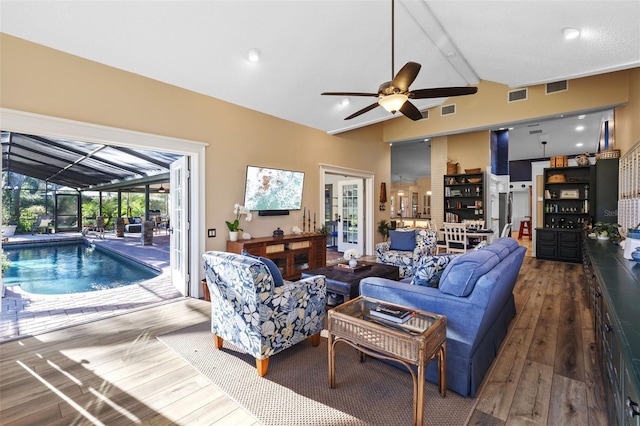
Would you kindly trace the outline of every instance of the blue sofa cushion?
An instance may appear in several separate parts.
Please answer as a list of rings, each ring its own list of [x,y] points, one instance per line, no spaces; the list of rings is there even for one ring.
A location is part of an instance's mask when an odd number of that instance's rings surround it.
[[[495,254],[499,259],[500,261],[504,259],[510,253],[509,248],[504,246],[504,245],[495,244],[491,244],[481,248],[483,249],[481,250],[486,250],[491,252]]]
[[[416,243],[415,234],[415,230],[409,231],[401,231],[389,230],[390,242],[390,250],[413,251],[415,248]]]
[[[439,284],[442,275],[447,265],[458,255],[442,254],[444,255],[430,256],[426,256],[422,258],[414,271],[414,276],[411,282],[412,285],[427,286],[437,288]]]
[[[472,292],[478,278],[484,275],[492,269],[499,263],[499,258],[492,252],[486,249],[468,252],[454,258],[445,270],[440,281],[440,292],[460,297],[466,297]]]
[[[254,255],[250,253],[243,250],[241,254],[245,256],[253,258],[260,261],[265,264],[265,265],[269,270],[272,276],[274,287],[278,287],[283,285],[284,283],[281,273],[276,264],[270,259]]]

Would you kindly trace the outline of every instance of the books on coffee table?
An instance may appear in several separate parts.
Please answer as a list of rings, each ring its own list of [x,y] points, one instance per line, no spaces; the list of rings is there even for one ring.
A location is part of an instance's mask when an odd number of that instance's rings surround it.
[[[407,321],[415,315],[414,311],[410,310],[382,304],[378,304],[378,305],[371,309],[370,310],[370,316],[381,318],[388,321],[401,324]]]

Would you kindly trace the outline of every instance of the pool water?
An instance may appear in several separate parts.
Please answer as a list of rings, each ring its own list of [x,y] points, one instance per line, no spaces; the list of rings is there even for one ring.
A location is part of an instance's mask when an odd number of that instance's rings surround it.
[[[36,294],[63,294],[93,291],[125,286],[141,282],[159,275],[159,273],[138,263],[103,250],[80,243],[56,245],[43,244],[31,245],[22,248],[5,246],[5,252],[12,265],[5,271],[3,279],[6,286],[19,284],[24,291]]]

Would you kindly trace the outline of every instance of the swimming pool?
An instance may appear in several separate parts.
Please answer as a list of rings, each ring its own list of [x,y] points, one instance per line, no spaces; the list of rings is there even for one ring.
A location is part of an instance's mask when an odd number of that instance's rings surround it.
[[[82,243],[50,244],[32,244],[24,246],[5,246],[5,253],[12,264],[3,275],[4,284],[8,286],[19,284],[24,291],[36,294],[62,294],[86,292],[125,286],[141,282],[157,276],[159,272],[123,257],[81,242]]]

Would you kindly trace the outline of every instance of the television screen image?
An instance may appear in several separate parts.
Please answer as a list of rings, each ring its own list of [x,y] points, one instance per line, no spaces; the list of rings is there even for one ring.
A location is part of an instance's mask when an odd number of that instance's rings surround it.
[[[302,196],[304,177],[304,172],[292,171],[252,166],[248,166],[246,178],[245,191],[244,206],[251,210],[264,211],[287,210],[297,210],[301,209]]]

